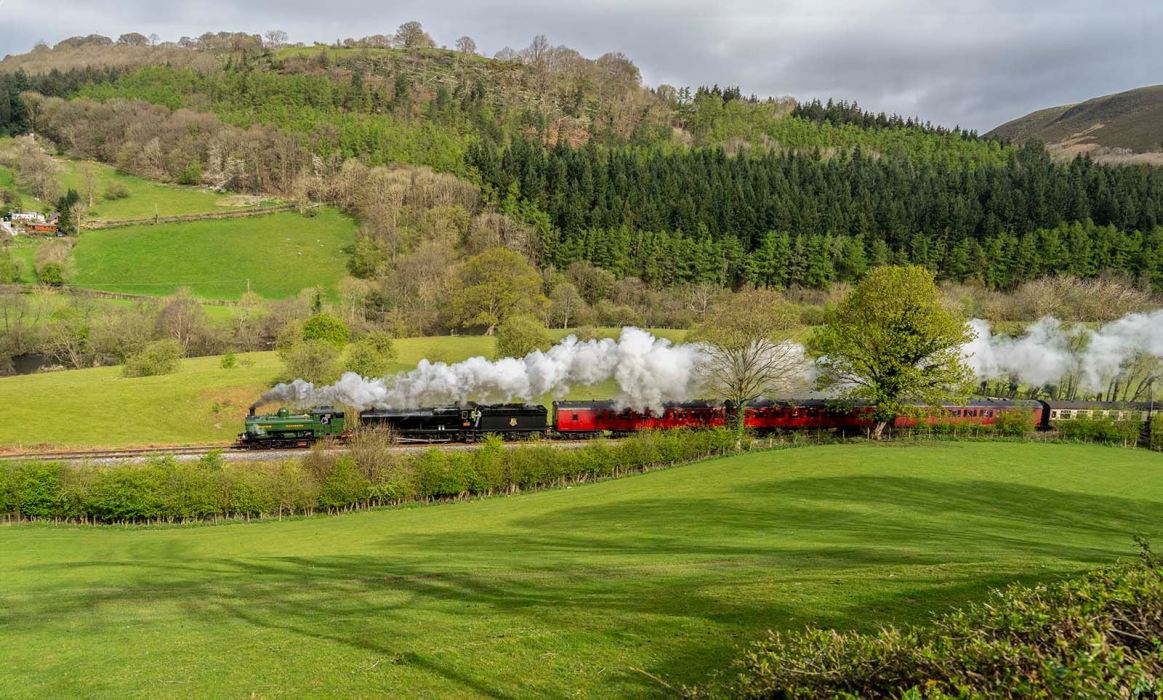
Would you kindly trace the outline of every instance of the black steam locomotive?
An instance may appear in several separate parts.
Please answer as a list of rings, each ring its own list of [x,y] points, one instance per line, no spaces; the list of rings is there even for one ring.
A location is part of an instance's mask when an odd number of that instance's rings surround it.
[[[463,405],[451,405],[412,409],[371,409],[360,412],[359,417],[361,427],[387,427],[402,441],[431,442],[469,442],[489,434],[498,435],[506,439],[518,439],[534,435],[544,435],[547,428],[548,411],[544,405],[511,403],[486,405],[471,402]]]

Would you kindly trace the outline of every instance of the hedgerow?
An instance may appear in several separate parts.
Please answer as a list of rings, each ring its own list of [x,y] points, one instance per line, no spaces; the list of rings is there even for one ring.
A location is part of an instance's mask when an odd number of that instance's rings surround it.
[[[171,457],[158,457],[144,464],[100,466],[36,462],[0,464],[0,513],[17,518],[96,523],[137,523],[196,521],[223,518],[276,517],[496,494],[582,482],[685,462],[723,453],[735,446],[735,435],[727,430],[650,432],[616,442],[598,440],[570,450],[540,443],[507,447],[497,438],[488,438],[474,450],[405,452],[394,449],[387,436],[373,431],[359,435],[345,453],[316,449],[301,458],[279,462],[228,463],[216,452],[196,461],[180,462]]]
[[[733,677],[689,693],[696,696],[748,698],[816,698],[849,697],[880,698],[1019,697],[1058,698],[1156,698],[1163,690],[1163,566],[1144,543],[1141,562],[1111,566],[1060,584],[1029,587],[1014,585],[993,594],[990,600],[948,614],[929,627],[906,629],[887,628],[875,634],[846,633],[816,628],[790,633],[770,632],[768,638],[753,644],[736,664]]]
[[[1059,432],[1063,438],[1087,442],[1095,442],[1109,444],[1134,445],[1139,439],[1144,422],[1136,420],[1117,420],[1110,418],[1080,418],[1057,422],[1053,425]]]

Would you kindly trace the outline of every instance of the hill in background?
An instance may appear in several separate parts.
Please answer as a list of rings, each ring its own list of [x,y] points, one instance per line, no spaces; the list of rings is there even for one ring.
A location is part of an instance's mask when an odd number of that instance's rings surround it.
[[[1070,158],[1085,153],[1103,161],[1163,163],[1163,85],[1156,85],[1091,99],[1077,104],[1053,107],[1037,111],[999,126],[986,135],[1018,142],[1041,140],[1057,157]]]

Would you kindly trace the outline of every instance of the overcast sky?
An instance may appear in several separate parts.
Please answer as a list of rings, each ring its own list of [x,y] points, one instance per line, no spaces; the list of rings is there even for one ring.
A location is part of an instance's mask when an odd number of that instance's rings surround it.
[[[191,0],[183,3],[164,0],[0,0],[0,54],[26,52],[38,39],[52,43],[77,34],[156,33],[166,40],[224,29],[257,33],[276,28],[287,31],[293,41],[325,41],[393,31],[403,20],[418,19],[440,44],[450,45],[462,34],[473,36],[482,52],[491,55],[506,45],[521,49],[538,33],[592,57],[608,51],[623,51],[640,67],[647,83],[740,85],[746,94],[857,99],[866,108],[914,115],[950,126],[958,124],[983,131],[1035,109],[1163,82],[1163,0],[958,0],[674,0],[574,0],[570,2],[463,0]]]

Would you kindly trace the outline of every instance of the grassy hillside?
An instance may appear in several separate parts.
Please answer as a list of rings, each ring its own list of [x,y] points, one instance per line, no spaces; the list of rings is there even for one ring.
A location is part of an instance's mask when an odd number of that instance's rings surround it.
[[[85,221],[104,221],[173,216],[252,209],[262,204],[272,204],[274,200],[228,194],[217,193],[200,187],[165,184],[118,171],[112,166],[91,160],[55,158],[58,169],[57,179],[62,189],[72,188],[78,192],[87,208],[85,215]],[[0,166],[0,189],[17,189],[14,174],[10,168]],[[26,192],[20,192],[25,209],[40,210],[46,205]],[[12,137],[0,137],[0,153],[12,146]],[[107,193],[121,189],[126,196],[118,198],[105,197]],[[92,206],[88,207],[90,193],[92,197]]]
[[[1129,149],[1137,153],[1163,151],[1163,85],[1156,85],[1091,99],[1074,105],[1064,105],[1040,110],[997,127],[987,134],[1019,142],[1035,139],[1077,151],[1095,147]]]
[[[199,297],[234,300],[247,290],[247,279],[253,291],[270,298],[284,298],[316,285],[331,289],[346,274],[344,249],[353,243],[355,223],[333,210],[323,209],[310,218],[287,212],[250,218],[153,225],[84,232],[74,249],[75,272],[69,283],[76,286],[111,291],[166,295],[185,285]]]
[[[9,697],[246,696],[604,697],[666,695],[647,673],[676,684],[698,682],[736,657],[738,646],[773,629],[797,629],[808,623],[867,631],[889,623],[924,622],[932,612],[984,596],[987,589],[1014,580],[1045,580],[1132,553],[1131,534],[1163,537],[1163,467],[1152,453],[1087,446],[956,443],[912,446],[830,446],[725,458],[641,476],[567,489],[479,501],[301,520],[208,527],[146,528],[0,527],[0,547],[5,553],[5,584],[0,593],[7,654],[0,679]]]
[[[92,161],[81,161],[60,159],[61,171],[59,178],[63,188],[77,189],[86,203],[91,181],[94,195],[93,206],[86,213],[86,219],[102,221],[172,216],[252,209],[265,201],[260,198],[226,195],[197,187],[169,185],[118,172],[113,167]],[[106,192],[118,187],[123,188],[129,197],[114,199],[105,198]]]
[[[281,374],[282,366],[274,352],[240,354],[240,366],[229,370],[220,369],[218,357],[184,359],[178,373],[156,377],[122,378],[120,366],[0,378],[0,405],[6,406],[6,419],[0,422],[0,446],[26,448],[42,444],[65,446],[116,446],[174,444],[232,440],[238,433],[247,407]],[[451,362],[477,355],[492,356],[496,339],[482,336],[425,337],[396,340],[397,362],[392,371],[412,369],[422,358]],[[574,398],[604,398],[613,394],[613,385],[575,389]],[[686,331],[658,331],[654,333],[680,340]]]

